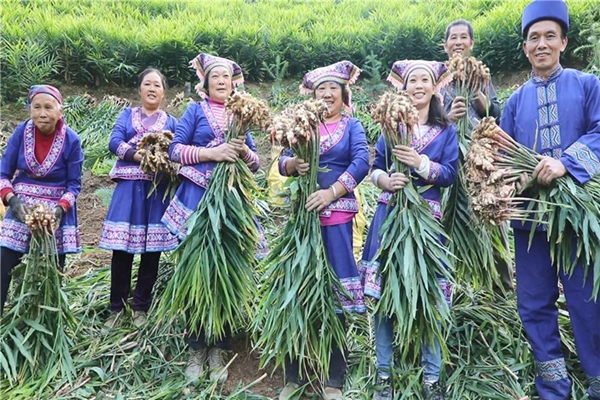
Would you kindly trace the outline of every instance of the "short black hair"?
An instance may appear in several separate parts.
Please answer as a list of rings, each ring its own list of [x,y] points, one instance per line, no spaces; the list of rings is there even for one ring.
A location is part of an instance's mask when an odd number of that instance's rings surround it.
[[[445,40],[443,41],[447,41],[450,35],[450,29],[454,27],[463,25],[467,27],[470,38],[472,41],[474,38],[474,30],[472,24],[468,21],[464,19],[457,19],[449,24],[446,28],[445,33]]]
[[[313,92],[313,98],[316,98],[316,89],[322,84],[327,82],[331,82],[335,83],[341,87],[342,91],[342,102],[347,106],[349,106],[350,100],[350,90],[348,86],[349,85],[344,85],[337,82],[331,81],[325,81],[323,82],[317,86]]]
[[[556,19],[548,18],[544,19],[542,19],[531,22],[523,32],[523,40],[527,42],[528,33],[532,25],[538,22],[545,20],[550,20],[555,22],[560,26],[561,30],[561,38],[564,39],[567,37],[567,33],[568,31],[566,27],[563,22]]]
[[[140,89],[142,83],[144,78],[149,74],[152,73],[157,73],[159,76],[161,80],[163,87],[165,91],[168,89],[168,85],[167,80],[163,73],[159,70],[155,68],[149,67],[148,67],[138,75],[137,82],[137,88]]]

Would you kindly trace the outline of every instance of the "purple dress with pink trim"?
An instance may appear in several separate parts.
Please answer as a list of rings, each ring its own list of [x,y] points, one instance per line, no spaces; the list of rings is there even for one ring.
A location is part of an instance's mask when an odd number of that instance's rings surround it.
[[[15,193],[26,206],[32,206],[41,203],[53,211],[61,199],[68,201],[70,207],[63,217],[55,234],[58,254],[75,253],[81,251],[80,234],[79,234],[75,201],[81,189],[81,176],[84,157],[79,136],[65,124],[57,132],[48,154],[41,164],[35,158],[35,136],[33,120],[29,119],[18,126],[9,140],[0,164],[0,190],[7,187],[12,187]],[[27,253],[29,249],[30,231],[25,224],[13,219],[10,207],[0,227],[0,245],[21,253]]]
[[[333,132],[322,140],[320,144],[320,156],[319,167],[328,170],[318,172],[318,183],[320,188],[326,189],[336,182],[340,182],[349,192],[332,203],[320,212],[321,230],[328,259],[346,291],[350,294],[351,298],[339,295],[344,309],[348,311],[361,313],[366,311],[360,275],[354,258],[352,244],[352,220],[339,224],[329,224],[327,218],[331,216],[332,212],[340,212],[354,214],[358,213],[358,203],[354,195],[353,191],[369,172],[369,152],[365,132],[360,120],[344,115]],[[288,175],[284,164],[293,154],[290,150],[286,150],[279,160],[279,171],[282,176]]]
[[[181,183],[175,195],[161,220],[169,230],[181,240],[185,239],[187,232],[186,222],[190,216],[197,208],[207,188],[217,162],[188,163],[189,158],[187,155],[198,147],[209,148],[219,146],[225,142],[225,132],[211,108],[210,102],[206,100],[201,102],[190,104],[178,124],[175,136],[169,150],[170,159],[182,164],[179,174]],[[247,133],[245,142],[250,150],[244,160],[253,172],[257,171],[259,167],[257,151],[251,134]],[[262,258],[268,249],[263,235],[261,235],[262,242],[257,250],[257,257]]]
[[[445,128],[432,125],[419,140],[415,137],[411,145],[418,153],[427,155],[431,161],[429,174],[426,180],[412,171],[413,181],[417,187],[432,186],[421,194],[430,207],[431,214],[437,219],[441,219],[441,188],[452,185],[456,179],[458,162],[458,141],[455,126],[451,124]],[[369,229],[368,235],[365,242],[361,264],[361,272],[365,277],[365,295],[379,299],[381,294],[380,279],[378,275],[379,262],[374,258],[380,246],[380,230],[387,216],[387,209],[392,193],[383,190],[378,200],[378,205]],[[387,148],[384,138],[381,134],[376,145],[376,154],[373,169],[393,172],[393,166],[391,150]],[[448,282],[439,282],[449,303],[451,289]]]
[[[145,134],[165,130],[176,131],[177,120],[162,110],[149,117],[144,116],[140,107],[124,109],[115,124],[109,142],[109,149],[119,158],[110,173],[110,177],[117,182],[101,235],[99,247],[108,250],[118,250],[133,254],[168,251],[175,249],[179,242],[161,222],[161,218],[169,203],[164,197],[167,187],[166,183],[159,184],[155,191],[149,196],[154,177],[143,172],[137,162],[131,161],[132,153],[137,149],[137,145]]]

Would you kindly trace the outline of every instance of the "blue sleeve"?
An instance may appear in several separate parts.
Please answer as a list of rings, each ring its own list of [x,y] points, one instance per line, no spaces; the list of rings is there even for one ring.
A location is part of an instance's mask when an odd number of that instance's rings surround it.
[[[369,171],[369,154],[367,141],[364,129],[361,122],[357,119],[353,118],[350,120],[349,133],[350,137],[351,159],[351,163],[346,170],[337,180],[345,187],[348,192],[352,192],[360,183],[365,178]]]
[[[581,78],[584,80],[583,88],[585,92],[585,102],[583,105],[583,112],[586,130],[573,144],[566,149],[560,159],[568,172],[575,180],[581,184],[585,184],[597,174],[600,173],[600,82],[597,76],[586,74]]]
[[[9,137],[8,142],[1,159],[0,164],[0,185],[0,189],[7,187],[11,187],[10,181],[11,181],[17,168],[17,162],[19,153],[22,149],[25,123],[21,123],[15,130],[13,134]]]
[[[79,137],[73,130],[71,136],[72,140],[67,159],[67,174],[66,191],[77,197],[81,190],[82,170],[83,167],[84,155]]]
[[[169,149],[169,156],[173,162],[181,162],[180,156],[181,150],[181,146],[176,145],[191,145],[195,134],[197,117],[197,111],[199,107],[195,102],[191,104],[189,104],[184,114],[178,122],[176,126],[174,137]]]
[[[505,106],[500,119],[499,124],[502,130],[506,132],[509,136],[515,139],[516,134],[515,129],[515,105],[517,93],[513,93],[510,97]]]
[[[501,111],[499,101],[498,102],[496,91],[492,83],[490,82],[489,88],[489,92],[488,96],[490,103],[490,105],[488,109],[488,113],[490,117],[494,117],[497,121],[501,116]],[[485,115],[480,116],[485,118]]]
[[[125,159],[125,156],[129,150],[136,150],[126,142],[129,140],[127,132],[129,123],[131,116],[131,108],[125,108],[119,116],[113,128],[109,141],[109,150],[114,154],[121,159]]]
[[[177,119],[174,117],[170,115],[168,117],[168,121],[165,128],[171,132],[175,133],[177,126]]]
[[[450,124],[446,129],[446,140],[444,144],[442,155],[439,161],[430,161],[430,169],[429,174],[425,181],[439,187],[446,187],[451,185],[456,181],[459,155],[459,150],[458,139],[455,126]]]

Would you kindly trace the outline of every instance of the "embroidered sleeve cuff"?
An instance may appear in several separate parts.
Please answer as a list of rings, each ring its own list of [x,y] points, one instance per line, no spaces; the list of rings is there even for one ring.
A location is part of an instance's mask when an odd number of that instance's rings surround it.
[[[278,164],[280,176],[288,176],[286,165],[289,159],[290,158],[286,156],[282,156],[279,160]]]
[[[574,142],[569,148],[565,150],[565,155],[567,155],[573,162],[577,164],[588,174],[590,179],[600,172],[600,161],[597,155],[586,145],[579,142]],[[569,172],[574,175],[571,170]]]
[[[356,180],[354,178],[351,174],[346,171],[336,180],[341,183],[346,189],[349,193],[353,191],[356,188],[357,184]]]
[[[73,207],[75,203],[76,197],[70,192],[66,192],[61,198],[59,201],[59,205],[66,204],[68,205],[68,208]]]
[[[431,167],[431,163],[429,159],[426,155],[421,155],[421,163],[418,169],[415,170],[416,173],[424,179],[428,179],[430,172]]]
[[[132,146],[125,142],[122,142],[117,148],[116,152],[115,153],[119,159],[125,160],[126,153],[131,149],[136,150],[132,148]]]
[[[428,182],[435,182],[440,177],[441,171],[441,165],[435,162],[433,162],[429,161],[429,170],[427,176],[423,176],[423,179]]]
[[[258,155],[254,152],[250,150],[249,150],[243,160],[247,165],[251,171],[255,172],[259,167],[259,160]]]
[[[378,187],[378,184],[377,184],[379,177],[383,174],[387,174],[386,172],[380,169],[376,169],[372,171],[371,176],[372,183],[377,187]]]

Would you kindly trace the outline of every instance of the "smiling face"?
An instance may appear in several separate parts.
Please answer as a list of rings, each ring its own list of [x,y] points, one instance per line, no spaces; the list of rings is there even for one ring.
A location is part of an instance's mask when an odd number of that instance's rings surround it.
[[[208,82],[208,95],[211,100],[223,103],[231,94],[233,90],[233,87],[231,74],[228,68],[222,66],[218,66],[213,68],[207,76]]]
[[[343,93],[342,86],[335,82],[324,82],[318,86],[315,91],[315,98],[324,100],[328,107],[329,114],[327,115],[331,118],[337,116],[341,113],[343,106]]]
[[[159,108],[164,96],[164,87],[162,79],[156,72],[150,72],[144,76],[139,88],[140,97],[144,108],[152,110]]]
[[[450,28],[448,33],[448,37],[444,43],[444,49],[450,59],[454,54],[461,54],[466,57],[469,56],[474,45],[474,40],[470,35],[468,26],[464,25],[455,25]]]
[[[419,110],[429,106],[432,97],[434,93],[434,83],[431,76],[431,73],[425,69],[421,68],[418,68],[411,72],[406,81],[406,90],[410,96],[415,106]]]
[[[567,43],[567,38],[562,38],[562,29],[559,23],[551,20],[544,20],[535,23],[529,28],[526,39],[523,45],[524,53],[529,60],[535,73],[542,76],[547,76],[559,65],[560,59],[560,54],[565,50]]]
[[[36,128],[44,135],[50,135],[55,131],[57,123],[63,115],[63,109],[59,102],[52,96],[45,93],[34,95],[30,105],[30,116]]]

